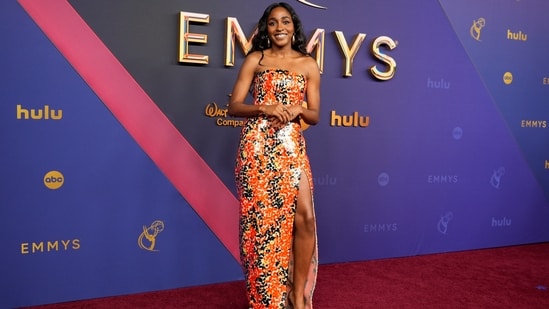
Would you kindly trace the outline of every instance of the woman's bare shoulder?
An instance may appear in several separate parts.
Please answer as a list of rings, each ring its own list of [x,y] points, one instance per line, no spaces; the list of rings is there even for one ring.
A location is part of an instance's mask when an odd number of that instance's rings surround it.
[[[304,70],[304,71],[308,72],[307,76],[315,75],[319,73],[319,68],[316,59],[309,55],[304,55],[301,60],[301,64]]]
[[[252,61],[254,60],[259,61],[260,58],[261,60],[262,54],[264,52],[260,51],[255,51],[248,53],[246,56],[246,60],[248,61]]]

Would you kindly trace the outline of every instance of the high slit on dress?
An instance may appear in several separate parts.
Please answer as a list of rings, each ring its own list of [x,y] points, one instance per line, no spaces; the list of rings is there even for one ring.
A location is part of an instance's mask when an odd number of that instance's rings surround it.
[[[243,127],[237,156],[236,173],[237,192],[240,202],[240,255],[246,283],[249,308],[286,308],[288,293],[293,288],[291,280],[293,273],[293,233],[300,177],[306,177],[312,194],[313,188],[311,171],[304,138],[298,121],[276,126],[266,116],[249,117]],[[286,106],[303,104],[307,82],[305,76],[287,70],[267,69],[256,73],[252,87],[255,105],[282,103]],[[308,306],[312,309],[312,297],[315,285],[318,262],[316,239],[315,234],[315,244],[307,277],[305,291]]]

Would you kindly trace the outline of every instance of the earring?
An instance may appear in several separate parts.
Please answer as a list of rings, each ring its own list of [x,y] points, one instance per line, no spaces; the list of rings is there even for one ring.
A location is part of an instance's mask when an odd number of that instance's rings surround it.
[[[292,45],[295,43],[295,32],[292,36],[292,41],[291,39]]]
[[[267,36],[267,47],[270,47],[271,43],[270,45],[270,40]]]

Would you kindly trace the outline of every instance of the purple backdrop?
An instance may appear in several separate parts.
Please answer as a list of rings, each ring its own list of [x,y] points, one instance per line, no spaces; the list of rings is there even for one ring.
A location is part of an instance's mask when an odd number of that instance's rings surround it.
[[[336,1],[319,0],[313,4],[327,7],[323,10],[294,0],[289,3],[297,9],[309,36],[317,29],[324,29],[321,124],[305,130],[314,178],[320,263],[336,263],[549,241],[549,145],[548,141],[549,95],[549,22],[545,15],[549,2],[510,0]],[[0,119],[1,166],[4,178],[0,203],[6,230],[2,235],[3,254],[0,307],[16,307],[243,279],[238,262],[231,256],[230,246],[211,231],[219,221],[206,221],[173,182],[104,104],[94,89],[71,64],[17,1],[11,0],[0,3],[1,66]],[[235,66],[225,66],[226,18],[235,18],[248,39],[268,1],[200,1],[72,0],[68,2],[228,189],[234,193],[233,167],[239,128],[225,115],[227,99],[244,55],[236,39]],[[190,53],[209,56],[208,64],[180,63],[180,12],[207,14],[209,22],[189,22],[189,33],[207,34],[207,43],[188,43]],[[345,76],[344,55],[334,32],[341,32],[349,46],[357,34],[366,35],[351,64],[352,76]],[[372,51],[381,36],[395,43],[394,49],[381,43],[379,53],[397,64],[393,77],[383,81],[373,76],[371,66],[385,73],[389,66]],[[218,219],[236,223],[235,217]]]

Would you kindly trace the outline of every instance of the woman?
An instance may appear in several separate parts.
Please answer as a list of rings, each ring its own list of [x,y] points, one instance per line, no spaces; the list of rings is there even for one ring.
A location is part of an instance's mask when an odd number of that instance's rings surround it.
[[[241,134],[236,166],[237,190],[241,204],[240,215],[240,242],[241,258],[247,286],[249,308],[312,308],[312,296],[315,284],[318,261],[317,256],[316,231],[312,192],[312,177],[300,124],[301,121],[314,126],[319,120],[320,94],[320,73],[316,62],[305,50],[305,37],[300,20],[292,7],[286,3],[274,3],[266,9],[258,24],[258,31],[252,42],[252,48],[242,65],[232,93],[228,108],[229,115],[247,118]],[[253,94],[254,104],[244,104],[250,89]]]

